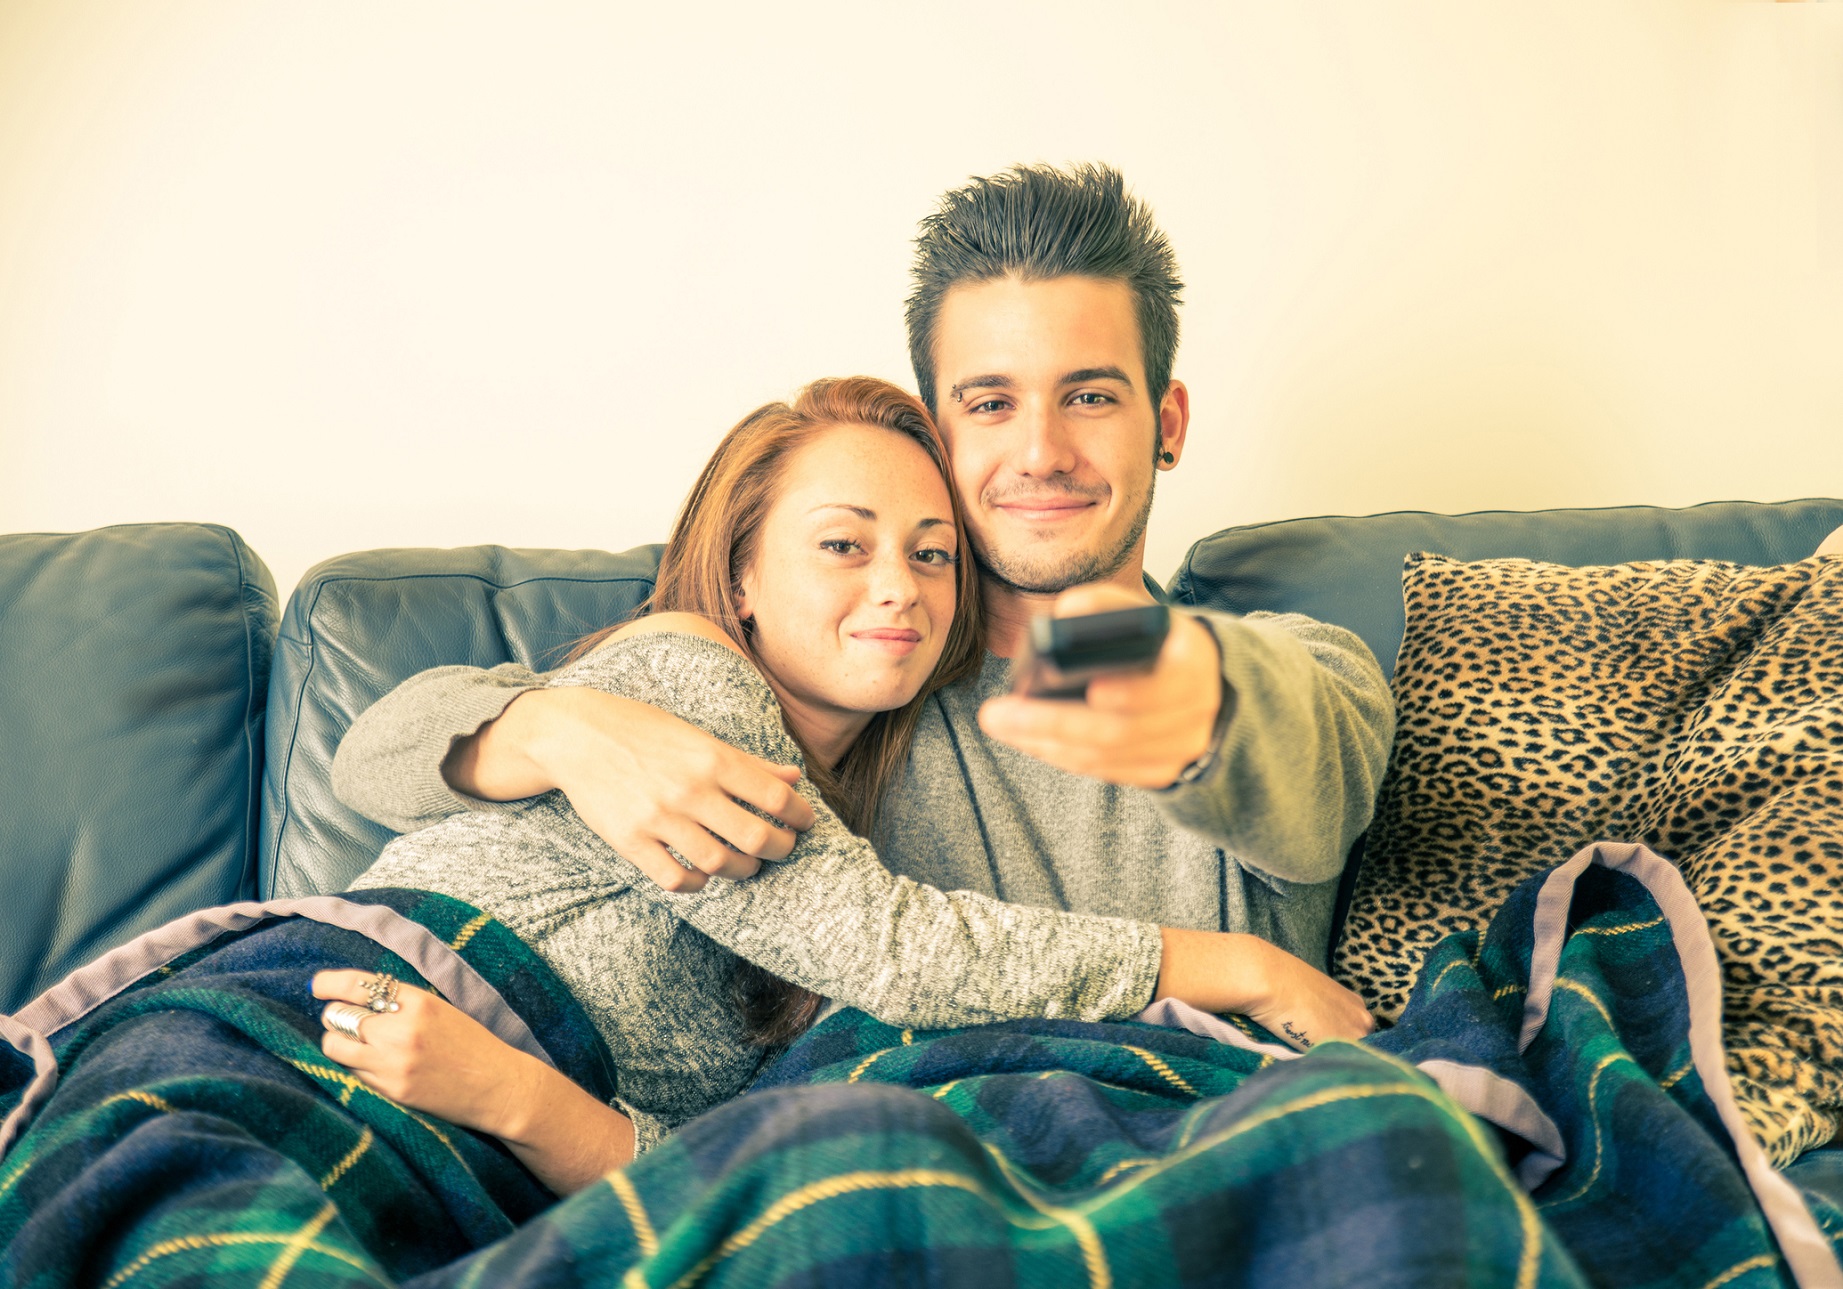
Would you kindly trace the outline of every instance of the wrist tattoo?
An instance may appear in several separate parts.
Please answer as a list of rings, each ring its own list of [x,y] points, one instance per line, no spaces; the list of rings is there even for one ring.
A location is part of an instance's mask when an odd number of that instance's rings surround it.
[[[1282,1027],[1284,1034],[1293,1041],[1304,1048],[1310,1048],[1312,1045],[1311,1041],[1302,1030],[1298,1028],[1290,1021],[1284,1021]]]

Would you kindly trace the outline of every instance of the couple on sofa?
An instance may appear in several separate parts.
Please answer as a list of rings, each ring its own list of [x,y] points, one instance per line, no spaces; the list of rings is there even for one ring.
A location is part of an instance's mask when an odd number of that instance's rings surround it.
[[[952,191],[921,227],[907,317],[921,401],[872,378],[824,380],[744,418],[719,445],[678,515],[645,616],[587,639],[559,673],[444,668],[415,677],[362,717],[339,750],[334,787],[351,806],[404,833],[356,885],[434,890],[488,911],[533,947],[581,1000],[615,1057],[621,1093],[609,1106],[432,995],[350,970],[319,973],[327,1055],[394,1100],[499,1137],[555,1192],[572,1191],[622,1165],[680,1123],[736,1094],[831,1001],[903,1026],[943,1027],[1037,1016],[1127,1018],[1161,998],[1250,1015],[1297,1046],[1370,1032],[1362,1004],[1323,973],[1337,881],[1349,846],[1368,822],[1392,737],[1393,705],[1377,660],[1352,633],[1298,616],[1177,614],[1151,672],[1096,680],[1077,704],[1010,694],[1011,661],[1032,614],[1100,611],[1153,600],[1142,556],[1156,473],[1179,463],[1188,423],[1188,393],[1172,376],[1179,284],[1169,243],[1112,169],[1023,167]]]

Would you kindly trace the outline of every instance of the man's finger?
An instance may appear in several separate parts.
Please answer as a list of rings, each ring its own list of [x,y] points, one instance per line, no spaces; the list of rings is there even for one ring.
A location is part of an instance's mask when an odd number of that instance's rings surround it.
[[[978,711],[979,726],[990,736],[1018,746],[1023,740],[1112,744],[1125,732],[1125,723],[1129,718],[1115,712],[1096,710],[1085,703],[1005,695],[988,700]]]
[[[761,862],[730,847],[699,823],[689,820],[671,820],[660,829],[660,839],[688,861],[703,874],[735,880],[746,878],[758,871]]]
[[[1134,607],[1148,603],[1147,597],[1134,594],[1121,587],[1104,584],[1088,584],[1071,588],[1058,595],[1053,607],[1053,615],[1060,618]]]
[[[767,814],[793,829],[803,831],[812,827],[817,820],[813,808],[793,787],[800,777],[799,767],[785,767],[750,758],[748,763],[721,777],[718,785],[727,795]],[[784,858],[785,852],[777,856],[761,856],[765,858]]]
[[[783,860],[790,854],[798,838],[792,830],[778,827],[723,796],[714,794],[709,804],[700,811],[701,822],[743,856],[771,860]]]
[[[686,868],[675,860],[659,842],[655,841],[636,842],[620,849],[620,853],[638,868],[644,876],[664,890],[681,893],[699,890],[709,881],[703,872]]]
[[[1163,681],[1152,672],[1121,675],[1103,675],[1089,681],[1085,700],[1091,708],[1115,712],[1138,712],[1150,714],[1160,710],[1161,705],[1158,700],[1162,697]]]
[[[1092,749],[1076,745],[1056,743],[1030,746],[1020,745],[1019,749],[1044,762],[1069,773],[1117,785],[1150,789],[1161,789],[1170,786],[1171,774],[1161,765],[1116,761],[1097,754]]]

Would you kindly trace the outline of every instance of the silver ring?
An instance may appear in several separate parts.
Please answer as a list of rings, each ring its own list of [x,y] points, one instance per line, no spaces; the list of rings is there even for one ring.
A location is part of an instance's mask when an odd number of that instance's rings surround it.
[[[397,998],[400,982],[391,973],[379,972],[364,986],[369,997],[368,1008],[375,1013],[394,1012],[400,1010]]]
[[[323,1024],[326,1028],[359,1042],[365,1042],[360,1027],[362,1021],[373,1014],[369,1009],[344,1002],[330,1002],[323,1008],[322,1017]]]

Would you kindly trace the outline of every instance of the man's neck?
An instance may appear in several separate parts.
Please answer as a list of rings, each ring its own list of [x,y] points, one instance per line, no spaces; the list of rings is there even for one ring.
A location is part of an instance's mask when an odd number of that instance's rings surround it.
[[[1003,585],[988,575],[982,583],[982,600],[986,618],[989,651],[1001,657],[1014,657],[1021,646],[1024,633],[1031,618],[1051,614],[1058,593],[1035,593],[1022,591]],[[1129,560],[1116,574],[1096,584],[1118,586],[1150,604],[1152,597],[1146,589],[1142,560]]]

